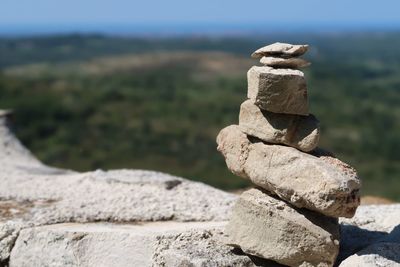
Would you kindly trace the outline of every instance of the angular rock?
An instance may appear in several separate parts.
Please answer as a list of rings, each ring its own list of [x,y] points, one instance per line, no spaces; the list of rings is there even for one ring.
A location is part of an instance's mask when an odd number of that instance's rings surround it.
[[[309,66],[311,63],[303,59],[299,58],[290,58],[270,57],[265,57],[265,56],[260,59],[260,63],[264,65],[276,68],[291,68],[295,69],[302,68]]]
[[[201,267],[210,266],[257,266],[247,255],[237,255],[231,252],[231,248],[222,244],[224,222],[188,222],[184,223],[172,222],[154,222],[152,223],[130,224],[93,223],[89,224],[62,224],[32,228],[22,230],[18,239],[12,251],[9,264],[10,267],[69,266],[122,266],[126,267],[133,266],[196,266]]]
[[[320,135],[319,126],[319,121],[312,115],[305,116],[285,114],[280,114],[262,110],[254,104],[251,100],[247,100],[240,106],[239,125],[244,133],[258,138],[269,143],[283,144],[308,152],[316,148],[318,144]]]
[[[232,125],[223,129],[217,137],[218,149],[224,156],[227,166],[232,172],[250,180],[255,184],[275,194],[299,208],[306,208],[333,217],[352,217],[360,203],[359,194],[361,183],[356,172],[353,168],[333,157],[322,154],[316,156],[304,153],[294,148],[280,145],[269,145],[256,140],[250,141],[237,125]]]
[[[256,105],[263,109],[276,113],[281,113],[303,115],[309,115],[308,106],[307,87],[303,72],[298,70],[288,69],[276,69],[266,66],[262,67],[254,66],[247,72],[248,84],[248,98],[252,100]]]
[[[284,43],[277,42],[270,45],[265,46],[257,50],[253,53],[252,53],[251,57],[256,58],[260,58],[264,56],[275,56],[285,58],[295,57],[300,56],[307,52],[308,48],[308,45],[296,45],[285,43]]]
[[[391,267],[400,267],[400,243],[391,243],[383,242],[374,244],[362,250],[351,256],[342,262],[338,267],[374,267],[378,266]]]
[[[240,248],[245,252],[262,258],[269,259],[288,266],[333,266],[339,251],[339,226],[337,219],[324,216],[311,211],[296,209],[290,205],[283,201],[268,195],[259,189],[250,189],[241,195],[234,208],[232,216],[226,228],[227,239],[226,244]]]

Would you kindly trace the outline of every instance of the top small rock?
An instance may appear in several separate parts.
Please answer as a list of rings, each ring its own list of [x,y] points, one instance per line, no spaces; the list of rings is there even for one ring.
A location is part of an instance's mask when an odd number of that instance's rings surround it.
[[[308,45],[296,45],[285,43],[281,43],[277,42],[270,45],[265,46],[255,51],[251,56],[253,58],[261,58],[265,56],[275,56],[277,57],[288,58],[300,56],[307,52],[308,48]]]

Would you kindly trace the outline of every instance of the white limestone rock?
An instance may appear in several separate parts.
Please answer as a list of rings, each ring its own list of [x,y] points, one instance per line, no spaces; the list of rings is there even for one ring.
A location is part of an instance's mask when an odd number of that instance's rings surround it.
[[[293,147],[306,152],[311,151],[317,147],[320,135],[319,121],[312,115],[305,116],[285,114],[279,114],[263,110],[256,106],[251,100],[244,101],[240,108],[239,121],[239,125],[243,132],[247,134],[258,138],[268,143],[283,144]]]
[[[384,242],[380,243],[376,243],[364,249],[349,257],[340,264],[339,267],[393,267],[400,267],[400,243],[393,243]]]
[[[107,224],[103,223],[87,224],[62,224],[38,227],[22,230],[13,250],[9,262],[9,267],[30,267],[53,266],[73,267],[96,266],[134,267],[139,266],[191,266],[195,267],[230,266],[256,266],[252,259],[245,255],[232,253],[231,248],[222,244],[224,222],[188,222],[184,223],[174,222],[155,222],[151,223],[129,224]]]
[[[275,194],[299,208],[306,208],[333,217],[352,217],[360,203],[359,194],[361,184],[356,172],[352,167],[331,156],[323,155],[313,155],[302,152],[294,148],[280,145],[269,145],[256,140],[250,141],[237,125],[232,125],[223,129],[217,137],[218,149],[224,156],[228,168],[234,173],[248,179],[253,183]]]
[[[157,172],[137,170],[126,170],[100,171],[66,174],[20,174],[16,176],[1,172],[0,177],[1,184],[0,191],[0,199],[11,199],[21,202],[27,201],[31,204],[21,216],[26,220],[32,221],[39,225],[63,222],[86,222],[97,221],[120,222],[170,220],[183,221],[215,221],[227,219],[234,201],[235,197],[227,193],[204,184],[190,181],[170,175]]]
[[[19,231],[22,227],[22,223],[16,222],[8,221],[6,222],[0,222],[0,265],[1,267],[1,263],[5,261],[9,258],[11,251],[18,236]]]
[[[266,56],[275,56],[284,58],[288,58],[300,56],[307,52],[309,46],[307,45],[296,45],[285,43],[276,42],[276,43],[271,44],[258,49],[250,56],[253,58],[260,58]]]
[[[265,56],[260,59],[260,63],[266,66],[272,67],[275,68],[290,68],[294,69],[303,68],[309,66],[311,63],[301,58],[284,58],[268,56]]]
[[[268,195],[259,189],[250,189],[242,194],[236,204],[233,211],[232,216],[226,228],[227,239],[226,243],[232,246],[241,248],[246,253],[277,262],[289,266],[333,266],[339,251],[339,227],[337,219],[327,217],[311,211],[296,209],[289,205],[283,201]]]
[[[392,204],[390,205],[374,205],[360,206],[353,218],[341,218],[341,223],[349,225],[356,226],[369,231],[380,231],[388,233],[394,231],[396,227],[400,229],[400,204]],[[400,234],[399,237],[400,240]]]
[[[248,92],[247,96],[258,106],[262,109],[276,113],[280,113],[302,115],[308,115],[309,113],[306,81],[304,77],[304,73],[298,70],[288,69],[276,69],[265,66],[261,67],[257,66],[253,66],[247,73],[248,85]]]

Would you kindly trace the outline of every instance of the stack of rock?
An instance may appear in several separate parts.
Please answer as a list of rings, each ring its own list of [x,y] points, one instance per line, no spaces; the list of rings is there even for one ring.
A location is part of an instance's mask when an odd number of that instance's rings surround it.
[[[240,249],[246,253],[290,266],[333,266],[339,251],[339,242],[340,238],[338,217],[352,217],[359,205],[359,192],[361,184],[356,172],[353,168],[337,159],[330,153],[317,148],[320,133],[318,120],[309,113],[306,81],[303,73],[298,68],[309,66],[308,62],[300,58],[308,49],[308,45],[296,45],[276,43],[259,49],[251,55],[255,58],[261,58],[260,62],[265,66],[253,66],[248,72],[248,99],[240,106],[239,125],[232,125],[222,129],[217,138],[218,148],[225,158],[227,166],[234,174],[249,179],[256,187],[242,193],[234,208],[230,221],[226,228],[227,244]]]

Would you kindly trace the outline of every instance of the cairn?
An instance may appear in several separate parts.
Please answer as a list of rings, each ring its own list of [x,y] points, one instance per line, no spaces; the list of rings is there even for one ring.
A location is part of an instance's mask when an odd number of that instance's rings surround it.
[[[340,234],[339,230],[338,217],[352,217],[360,203],[359,194],[361,183],[354,169],[336,158],[330,153],[317,148],[320,134],[318,119],[309,113],[306,81],[303,73],[298,69],[311,64],[300,57],[308,50],[308,45],[294,45],[282,43],[275,43],[259,49],[252,54],[252,58],[259,58],[263,66],[253,66],[248,72],[248,99],[240,105],[239,125],[232,125],[222,129],[217,138],[218,149],[223,155],[230,171],[237,175],[250,180],[256,187],[242,193],[234,208],[230,221],[226,228],[227,244],[240,249],[249,254],[290,266],[333,266],[339,251]]]

